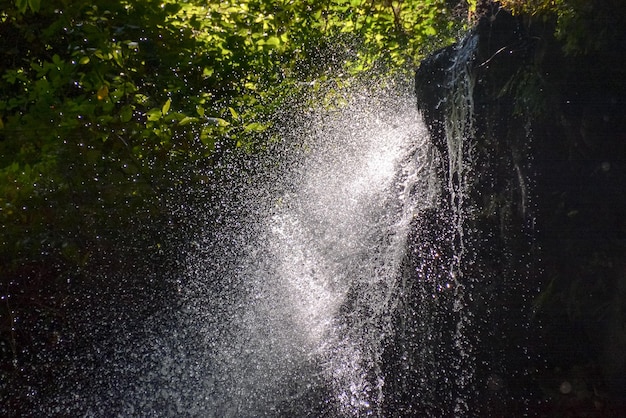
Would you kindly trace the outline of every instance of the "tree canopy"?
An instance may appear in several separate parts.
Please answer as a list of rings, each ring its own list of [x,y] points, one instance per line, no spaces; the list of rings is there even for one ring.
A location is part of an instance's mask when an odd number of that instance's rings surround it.
[[[0,49],[3,54],[0,85],[0,213],[3,229],[2,254],[14,261],[21,256],[30,257],[41,248],[65,248],[63,256],[78,257],[78,247],[86,248],[73,231],[82,222],[96,223],[109,217],[108,210],[125,212],[122,218],[137,210],[136,205],[155,193],[154,176],[175,159],[214,157],[216,143],[223,147],[240,147],[252,152],[268,138],[260,134],[268,127],[267,116],[287,97],[291,97],[310,82],[366,72],[374,67],[394,71],[414,62],[434,47],[450,42],[458,23],[449,17],[451,10],[444,0],[418,1],[271,1],[261,0],[213,2],[187,1],[54,1],[18,0],[2,2],[0,17]]]

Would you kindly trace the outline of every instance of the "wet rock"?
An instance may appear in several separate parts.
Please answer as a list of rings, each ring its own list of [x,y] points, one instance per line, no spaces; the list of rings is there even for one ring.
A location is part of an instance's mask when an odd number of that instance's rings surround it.
[[[441,161],[441,209],[460,220],[441,233],[440,246],[459,249],[454,237],[462,234],[464,252],[458,266],[466,291],[467,309],[471,314],[471,337],[475,382],[490,382],[470,396],[476,407],[490,413],[520,405],[539,405],[547,399],[554,402],[573,391],[563,380],[558,394],[547,393],[535,382],[550,369],[594,366],[601,376],[579,376],[591,393],[606,393],[610,400],[602,399],[602,408],[624,406],[626,398],[626,264],[626,192],[626,120],[623,116],[626,99],[626,46],[623,35],[593,51],[568,52],[564,39],[556,39],[554,23],[525,16],[515,17],[496,7],[491,9],[465,39],[424,59],[416,73],[417,102]],[[415,235],[413,245],[417,249],[427,245],[428,232]],[[464,123],[460,145],[453,138],[454,123]],[[507,386],[495,385],[493,376],[507,376]],[[491,394],[497,391],[500,401],[492,404]],[[454,151],[463,157],[462,165],[455,161]],[[460,114],[466,115],[466,121],[453,120]],[[459,104],[469,107],[459,113]]]

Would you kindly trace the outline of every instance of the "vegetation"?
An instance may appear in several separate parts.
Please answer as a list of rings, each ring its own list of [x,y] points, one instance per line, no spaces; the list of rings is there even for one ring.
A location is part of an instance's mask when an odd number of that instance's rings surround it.
[[[311,89],[340,85],[355,77],[369,77],[383,73],[411,72],[424,55],[451,42],[467,22],[467,10],[476,10],[478,1],[436,0],[229,0],[217,2],[194,0],[73,0],[0,0],[0,382],[28,372],[24,367],[43,346],[58,343],[72,294],[89,286],[94,294],[115,284],[89,282],[88,268],[103,261],[100,254],[118,251],[120,257],[133,258],[119,249],[127,241],[148,259],[164,250],[169,236],[161,230],[169,227],[170,191],[188,183],[192,185],[212,180],[199,174],[186,175],[184,167],[195,164],[209,171],[217,166],[224,153],[258,153],[272,141],[272,115],[287,103],[297,102]],[[501,3],[517,12],[558,17],[560,30],[574,52],[596,47],[611,37],[610,13],[603,12],[587,19],[597,3],[580,0],[530,1],[505,0]],[[16,389],[1,384],[0,405]],[[586,36],[600,25],[599,36]]]
[[[351,0],[330,2],[272,2],[260,0],[233,2],[115,1],[78,2],[19,0],[3,1],[0,19],[2,62],[0,116],[0,217],[3,227],[2,254],[13,261],[38,255],[41,243],[52,252],[64,247],[63,256],[78,262],[86,245],[69,230],[77,227],[76,221],[97,224],[109,210],[126,206],[123,219],[156,192],[155,178],[163,168],[177,159],[214,157],[216,146],[244,148],[252,152],[263,145],[267,115],[307,82],[363,72],[380,66],[392,71],[419,58],[429,48],[449,41],[454,26],[444,1],[387,2]],[[336,42],[347,46],[337,60]]]
[[[209,172],[229,152],[256,153],[274,139],[271,132],[272,112],[320,85],[340,85],[354,76],[409,71],[425,53],[451,42],[464,20],[452,18],[455,2],[440,0],[282,0],[199,1],[149,0],[134,1],[0,0],[0,257],[0,380],[14,383],[0,386],[1,413],[15,412],[35,384],[41,386],[54,367],[41,359],[41,352],[68,338],[65,322],[70,313],[86,302],[88,310],[102,302],[102,295],[127,284],[100,281],[88,272],[112,259],[129,272],[137,270],[136,252],[147,260],[158,259],[169,238],[170,191],[186,182],[192,185],[211,180],[197,173],[187,177],[183,168],[193,163]],[[159,284],[137,283],[137,293],[150,293]],[[80,303],[80,294],[101,299]]]
[[[621,37],[623,32],[622,23],[626,13],[626,9],[622,1],[616,0],[601,1],[597,0],[503,0],[501,5],[517,14],[523,14],[556,21],[556,35],[564,44],[564,50],[569,54],[583,54],[605,49],[612,48],[612,42]]]

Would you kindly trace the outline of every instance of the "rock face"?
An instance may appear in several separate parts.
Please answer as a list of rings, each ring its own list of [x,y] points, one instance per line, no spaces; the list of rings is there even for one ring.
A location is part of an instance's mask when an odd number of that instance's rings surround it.
[[[513,16],[494,6],[462,42],[435,53],[423,62],[415,75],[418,105],[429,128],[440,180],[440,200],[432,213],[420,215],[407,259],[403,301],[398,314],[396,348],[388,353],[387,404],[397,415],[458,416],[549,416],[567,411],[573,416],[622,416],[626,393],[626,34],[590,51],[564,52],[564,41],[556,38],[554,24]],[[623,19],[626,9],[609,12]]]

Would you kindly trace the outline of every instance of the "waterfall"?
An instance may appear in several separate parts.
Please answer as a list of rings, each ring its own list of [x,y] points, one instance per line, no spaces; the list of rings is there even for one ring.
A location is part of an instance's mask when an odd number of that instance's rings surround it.
[[[234,152],[198,175],[205,180],[194,189],[181,192],[171,211],[188,232],[176,263],[181,266],[173,305],[126,333],[123,323],[109,336],[105,331],[93,338],[97,347],[90,366],[81,370],[84,359],[73,359],[81,380],[59,390],[65,396],[52,402],[46,413],[65,411],[86,415],[136,415],[224,417],[255,417],[468,416],[475,406],[480,335],[475,305],[479,278],[469,267],[475,260],[473,221],[475,169],[473,142],[475,132],[473,63],[477,37],[471,34],[453,50],[445,69],[449,75],[440,119],[442,138],[432,137],[421,118],[432,121],[431,114],[418,112],[412,87],[406,81],[355,82],[351,88],[320,88],[308,98],[276,115],[275,139],[266,151],[256,155]],[[332,97],[332,107],[319,97],[320,91]]]
[[[247,215],[235,213],[216,230],[195,236],[195,244],[199,250],[188,253],[189,282],[186,289],[188,302],[179,327],[196,330],[201,334],[199,359],[209,364],[211,385],[205,386],[206,408],[218,416],[294,415],[297,404],[306,405],[298,414],[314,416],[325,411],[337,416],[382,416],[384,374],[381,369],[385,345],[394,338],[392,319],[396,306],[400,275],[412,218],[433,201],[426,131],[418,116],[410,89],[370,87],[345,92],[345,105],[337,109],[312,109],[289,124],[292,130],[283,132],[286,146],[270,154],[260,165],[266,167],[244,182],[238,203]]]
[[[57,390],[41,406],[41,415],[112,416],[274,417],[331,417],[389,416],[388,388],[394,386],[396,370],[385,364],[398,342],[397,318],[405,316],[403,298],[410,297],[406,283],[408,249],[415,220],[434,208],[440,192],[427,131],[415,106],[414,90],[408,81],[376,80],[330,91],[336,104],[328,107],[313,92],[311,98],[277,115],[276,139],[262,155],[231,154],[211,169],[216,173],[196,173],[204,182],[192,190],[182,190],[172,202],[172,213],[187,237],[175,261],[177,269],[157,273],[178,285],[170,306],[127,324],[119,314],[119,322],[90,324],[89,348],[79,347],[63,360],[68,378],[59,378]]]
[[[450,194],[450,214],[452,229],[450,275],[445,286],[452,289],[454,296],[453,308],[456,323],[453,340],[456,354],[451,365],[456,372],[454,410],[455,416],[464,416],[469,412],[468,393],[473,383],[475,368],[474,348],[470,337],[472,330],[472,311],[468,308],[471,299],[472,277],[466,277],[463,264],[468,262],[467,256],[465,232],[467,219],[471,214],[470,200],[467,195],[474,177],[472,171],[472,139],[474,135],[474,95],[475,75],[471,69],[478,39],[478,35],[471,33],[460,45],[452,63],[450,84],[448,88],[450,92],[448,114],[445,120],[445,130],[448,153],[448,190]]]
[[[75,204],[76,213],[89,215],[68,242],[86,242],[84,254],[71,246],[56,257],[53,244],[42,241],[53,265],[41,270],[26,257],[13,263],[26,280],[11,280],[3,297],[11,317],[5,324],[10,337],[0,348],[12,370],[0,370],[0,384],[9,396],[5,412],[37,416],[290,417],[464,417],[573,415],[616,416],[625,409],[624,262],[624,153],[623,82],[623,54],[614,48],[567,55],[569,38],[556,38],[554,24],[511,15],[494,4],[463,40],[427,56],[416,73],[415,94],[405,80],[341,81],[351,88],[328,81],[312,83],[309,97],[292,98],[273,116],[259,150],[233,144],[226,128],[209,155],[197,153],[185,169],[176,155],[171,181],[147,181],[159,199],[156,214],[137,217],[130,239],[112,249],[111,236],[91,245],[80,229],[92,224],[93,217]],[[33,316],[23,314],[25,306],[35,309]],[[116,161],[103,160],[108,171]],[[140,219],[157,219],[149,226]]]
[[[53,401],[45,413],[71,412],[86,415],[135,415],[223,417],[292,417],[431,416],[468,414],[475,384],[476,354],[472,302],[474,281],[465,268],[472,256],[467,239],[467,222],[472,213],[468,194],[473,180],[471,138],[473,131],[473,80],[470,68],[475,43],[471,37],[457,51],[451,67],[450,110],[445,119],[446,156],[437,155],[417,107],[410,83],[357,83],[352,87],[333,91],[336,106],[325,107],[317,97],[277,115],[276,139],[265,153],[255,156],[233,153],[214,168],[218,180],[182,194],[172,209],[190,232],[177,260],[183,271],[177,279],[179,293],[170,308],[151,317],[132,332],[126,332],[122,323],[116,333],[98,335],[94,366],[73,374],[87,377],[58,391],[65,397]],[[443,158],[449,173],[440,177]],[[74,367],[81,368],[82,359],[74,359]],[[200,173],[201,177],[212,178],[212,173]]]

